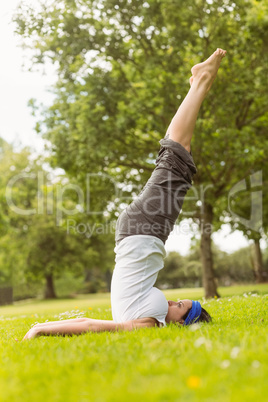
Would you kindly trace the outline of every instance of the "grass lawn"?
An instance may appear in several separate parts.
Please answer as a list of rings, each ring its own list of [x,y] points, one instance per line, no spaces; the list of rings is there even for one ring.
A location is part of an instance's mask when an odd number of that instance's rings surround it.
[[[205,401],[209,402],[222,401],[267,401],[268,388],[268,284],[219,288],[222,299],[206,301],[204,306],[214,318],[213,323],[207,324],[196,324],[186,328],[170,325],[165,328],[147,328],[131,332],[88,334],[71,337],[42,337],[21,343],[22,338],[33,323],[45,321],[86,316],[96,318],[111,319],[111,313],[109,295],[105,294],[90,295],[75,299],[51,301],[30,301],[0,308],[0,401],[16,402],[23,401],[82,401],[102,402],[107,401],[121,402],[139,401]],[[184,298],[202,299],[202,288],[165,291],[166,296],[171,299]]]

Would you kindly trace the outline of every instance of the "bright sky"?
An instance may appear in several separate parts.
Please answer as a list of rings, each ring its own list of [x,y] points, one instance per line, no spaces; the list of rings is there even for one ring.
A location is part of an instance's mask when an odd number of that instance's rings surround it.
[[[56,78],[52,68],[46,68],[46,75],[42,74],[41,66],[39,71],[29,72],[22,68],[23,61],[27,62],[27,55],[19,46],[19,38],[13,34],[14,27],[11,22],[12,15],[20,1],[18,0],[12,0],[4,1],[2,0],[0,4],[0,49],[2,62],[0,68],[0,106],[1,110],[0,129],[0,136],[8,141],[17,144],[27,145],[31,146],[33,150],[42,151],[43,144],[42,140],[34,131],[35,119],[31,116],[31,112],[27,105],[29,99],[34,98],[39,102],[49,105],[52,101],[53,97],[48,91],[51,85],[55,82]],[[248,241],[237,231],[229,235],[229,225],[224,225],[223,229],[213,235],[213,239],[218,246],[224,251],[231,252],[247,245]],[[185,255],[189,251],[191,233],[186,230],[185,224],[177,228],[176,234],[171,234],[166,244],[166,250],[169,251],[175,250]]]
[[[0,1],[0,49],[1,53],[0,80],[0,87],[1,91],[0,100],[1,111],[0,128],[0,136],[9,142],[20,143],[31,146],[34,149],[42,149],[42,141],[33,129],[35,122],[30,110],[27,106],[29,99],[34,98],[48,105],[52,99],[52,95],[47,90],[52,83],[55,82],[55,75],[50,71],[48,75],[43,75],[40,68],[40,72],[28,72],[22,68],[23,61],[27,62],[26,54],[19,46],[20,38],[13,33],[14,27],[11,21],[13,13],[20,1],[18,0]]]

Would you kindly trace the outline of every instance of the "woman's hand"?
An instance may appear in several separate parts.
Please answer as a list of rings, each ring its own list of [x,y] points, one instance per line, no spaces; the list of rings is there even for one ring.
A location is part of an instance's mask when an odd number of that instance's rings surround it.
[[[31,339],[43,335],[70,336],[74,335],[78,335],[89,332],[99,332],[110,331],[108,332],[124,330],[130,331],[141,328],[148,327],[153,327],[157,326],[157,321],[153,318],[143,318],[124,322],[120,323],[116,323],[111,320],[101,320],[88,318],[84,317],[85,318],[79,318],[60,321],[46,322],[41,324],[37,324],[30,329],[26,334],[22,340]]]
[[[24,340],[31,339],[36,337],[39,336],[39,329],[36,325],[30,329],[26,334],[23,339]]]

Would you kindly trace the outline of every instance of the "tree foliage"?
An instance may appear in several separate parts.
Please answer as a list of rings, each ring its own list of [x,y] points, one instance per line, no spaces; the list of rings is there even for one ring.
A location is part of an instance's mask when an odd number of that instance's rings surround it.
[[[196,245],[192,248],[187,256],[182,256],[176,252],[170,252],[165,260],[165,265],[164,269],[160,271],[157,281],[157,285],[162,288],[201,287],[202,268],[200,258],[200,244]],[[255,281],[255,277],[253,267],[253,255],[251,246],[246,247],[229,254],[220,250],[214,243],[213,245],[213,255],[215,267],[215,275],[217,282],[220,286],[228,286],[240,283],[251,283]],[[267,265],[263,271],[268,274]]]
[[[43,157],[34,158],[27,149],[16,151],[6,142],[2,141],[0,160],[0,215],[1,219],[0,256],[0,285],[11,285],[17,288],[28,283],[43,283],[45,287],[45,298],[56,297],[56,291],[54,287],[54,280],[61,277],[66,271],[72,272],[74,276],[84,276],[98,265],[100,272],[105,273],[108,269],[108,262],[112,265],[111,253],[114,245],[109,241],[110,233],[106,236],[97,228],[88,226],[87,217],[83,211],[86,207],[82,200],[77,200],[77,193],[71,190],[78,187],[73,179],[72,184],[66,175],[55,175],[47,165]],[[68,225],[71,219],[72,225]],[[16,297],[20,297],[17,291]]]
[[[183,207],[202,228],[214,224],[216,229],[222,224],[220,218],[228,208],[228,193],[237,181],[251,174],[257,166],[266,158],[268,109],[267,105],[268,45],[267,1],[239,0],[221,2],[217,0],[163,1],[149,0],[145,2],[137,0],[66,0],[39,3],[39,8],[32,8],[25,4],[21,5],[15,18],[18,33],[34,51],[33,63],[45,63],[47,59],[57,67],[58,81],[55,90],[56,99],[51,107],[43,111],[44,118],[36,128],[50,140],[54,163],[82,181],[88,173],[102,171],[120,182],[132,184],[128,188],[131,197],[135,194],[135,187],[146,180],[153,168],[152,161],[157,151],[157,142],[164,134],[177,107],[189,88],[190,69],[195,64],[206,58],[218,47],[227,49],[228,55],[223,62],[216,81],[201,109],[192,148],[198,171],[195,181],[195,199]],[[210,233],[202,232],[202,242],[203,280],[207,296],[213,296],[217,293],[213,275],[213,264]],[[114,187],[111,181],[108,185],[103,184],[96,189],[95,201],[101,200],[103,208],[112,201],[114,205],[120,204],[114,194]],[[201,188],[206,188],[205,197],[201,193]]]

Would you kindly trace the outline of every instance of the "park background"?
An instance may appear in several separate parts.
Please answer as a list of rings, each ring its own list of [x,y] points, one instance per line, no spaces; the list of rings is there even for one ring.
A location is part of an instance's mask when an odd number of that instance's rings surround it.
[[[21,3],[14,1],[1,6],[8,33],[4,48],[9,51],[10,63],[5,63],[1,77],[3,89],[9,89],[9,97],[2,97],[3,115],[1,130],[1,210],[0,287],[12,289],[14,301],[34,297],[65,297],[77,293],[108,291],[114,264],[114,228],[117,215],[139,192],[152,171],[160,140],[177,108],[188,91],[191,66],[206,58],[218,45],[229,50],[214,87],[202,107],[195,132],[192,148],[198,172],[184,205],[178,224],[166,245],[168,256],[157,283],[160,288],[197,287],[204,286],[206,297],[218,296],[217,286],[266,281],[268,269],[267,238],[267,162],[264,151],[267,142],[267,41],[266,2],[195,2],[183,5],[179,2],[105,2],[51,2],[44,5],[38,1]],[[10,40],[13,45],[14,55],[9,48]]]
[[[14,303],[0,308],[0,401],[137,401],[247,401],[267,399],[268,290],[267,213],[268,31],[268,2],[250,0],[164,1],[110,0],[22,1],[1,2],[1,62],[0,181],[0,287],[1,303]],[[168,299],[176,300],[186,298],[200,300],[213,318],[212,322],[183,327],[150,328],[124,333],[90,333],[77,337],[42,337],[26,342],[21,341],[26,332],[37,322],[83,317],[111,319],[109,285],[114,264],[114,224],[119,213],[139,192],[152,171],[160,140],[177,108],[189,89],[190,68],[207,57],[218,47],[228,50],[217,78],[200,112],[192,148],[198,171],[174,233],[167,242],[168,255],[157,283]]]

